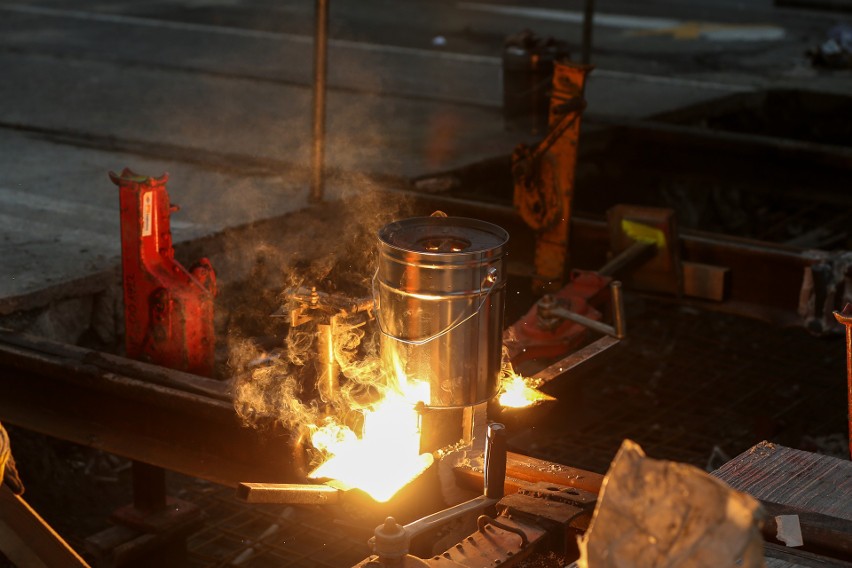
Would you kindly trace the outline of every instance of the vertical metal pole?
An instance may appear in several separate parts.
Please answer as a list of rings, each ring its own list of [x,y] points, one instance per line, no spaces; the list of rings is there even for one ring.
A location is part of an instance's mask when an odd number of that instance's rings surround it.
[[[585,65],[589,65],[591,56],[592,45],[593,25],[595,6],[595,0],[585,0],[583,23],[582,48],[582,63]]]
[[[624,303],[622,291],[622,285],[620,281],[614,281],[610,284],[613,316],[613,326],[615,333],[615,337],[623,340],[626,336],[626,325],[624,313]]]
[[[331,317],[330,324],[317,324],[317,346],[318,360],[317,389],[321,399],[326,406],[330,408],[331,404],[339,389],[339,367],[334,356],[334,335],[335,317]]]
[[[149,513],[165,509],[167,501],[165,470],[159,467],[137,461],[132,461],[132,474],[134,506],[140,512]]]
[[[847,304],[844,308],[842,312],[835,311],[834,314],[838,322],[842,324],[846,327],[846,345],[847,367],[847,386],[849,433],[849,444],[850,456],[852,456],[852,304]]]
[[[504,495],[504,490],[507,462],[507,433],[503,424],[497,423],[490,423],[487,428],[484,461],[484,495],[490,499],[501,499]]]
[[[310,201],[314,203],[323,201],[324,185],[325,116],[326,112],[327,45],[328,19],[328,0],[316,0],[315,7],[316,24],[314,42],[314,77],[313,100],[313,140],[312,163],[312,177]]]

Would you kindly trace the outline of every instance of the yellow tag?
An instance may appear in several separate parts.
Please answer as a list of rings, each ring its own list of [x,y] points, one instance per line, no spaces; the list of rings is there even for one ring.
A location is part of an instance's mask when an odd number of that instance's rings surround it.
[[[142,220],[141,233],[142,237],[150,236],[153,231],[152,223],[153,217],[153,191],[148,191],[143,194]]]
[[[658,248],[664,248],[666,245],[666,239],[663,231],[655,227],[637,222],[623,219],[621,223],[622,230],[626,235],[639,242],[651,243],[655,244]]]

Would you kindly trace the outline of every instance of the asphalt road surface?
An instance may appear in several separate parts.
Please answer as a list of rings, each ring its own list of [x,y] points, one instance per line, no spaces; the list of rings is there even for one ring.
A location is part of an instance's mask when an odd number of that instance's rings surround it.
[[[837,14],[776,7],[770,1],[644,1],[604,0],[596,2],[594,60],[599,66],[646,72],[693,74],[727,72],[780,73],[803,64],[804,51],[820,42],[827,29],[840,18]],[[534,3],[500,1],[452,1],[330,0],[330,36],[336,40],[378,46],[499,57],[505,37],[525,29],[564,40],[575,53],[580,49],[583,1],[540,0]],[[20,30],[33,22],[25,16],[38,16],[39,28],[73,32],[97,22],[110,23],[132,34],[140,28],[178,30],[189,36],[202,31],[236,37],[263,37],[282,33],[310,40],[314,24],[314,3],[308,0],[147,2],[121,1],[116,2],[41,0],[33,2],[0,4],[9,31]],[[16,33],[2,37],[2,46],[49,50],[61,44],[67,57],[81,53],[83,47],[72,41],[62,41],[62,31],[49,38],[40,32],[22,43]],[[105,56],[112,52],[106,37],[99,47]]]
[[[309,164],[314,3],[308,0],[224,0],[160,1],[34,0],[0,3],[0,235],[0,255],[3,259],[0,299],[19,298],[114,266],[118,252],[117,196],[105,173],[128,166],[150,175],[171,172],[170,194],[184,208],[172,223],[178,241],[282,213],[305,205],[305,167]],[[575,57],[579,52],[583,4],[580,0],[527,2],[330,0],[328,165],[341,171],[403,179],[452,168],[511,151],[517,140],[502,129],[500,72],[504,38],[525,29],[566,41]],[[769,1],[597,1],[592,62],[596,65],[587,90],[591,114],[639,117],[742,90],[781,86],[852,92],[850,76],[811,69],[804,50],[818,44],[838,14],[776,8]],[[0,314],[32,303],[15,301],[0,306]],[[358,184],[328,188],[331,196]]]

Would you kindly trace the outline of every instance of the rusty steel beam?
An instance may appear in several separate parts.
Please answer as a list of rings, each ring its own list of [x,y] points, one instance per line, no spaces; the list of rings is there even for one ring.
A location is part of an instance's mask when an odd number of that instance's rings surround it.
[[[730,271],[729,291],[725,302],[701,304],[710,308],[759,318],[786,324],[801,324],[798,308],[805,269],[824,261],[826,253],[786,245],[693,230],[680,229],[681,260],[685,261],[727,267]],[[508,246],[511,259],[523,259],[534,246],[534,235],[511,206],[480,202],[468,199],[418,193],[413,191],[394,191],[410,197],[414,211],[419,214],[427,214],[439,208],[453,215],[474,217],[497,224],[507,230],[512,236]],[[571,221],[571,256],[573,268],[594,269],[606,263],[610,240],[607,224],[604,220],[574,215]]]
[[[26,429],[235,488],[247,479],[253,481],[242,489],[245,499],[264,502],[274,498],[268,488],[275,484],[298,483],[305,480],[304,452],[297,442],[273,430],[262,432],[240,425],[224,383],[86,349],[0,330],[0,421]],[[393,510],[398,518],[416,518],[423,514],[423,494],[438,487],[437,468],[433,468],[409,485],[389,504],[382,506],[358,490],[342,491],[332,487],[295,487],[296,498],[333,500],[347,494],[352,501],[380,517]],[[509,452],[506,473],[505,491],[514,492],[532,482],[548,482],[598,493],[603,477],[599,474]],[[459,483],[481,492],[484,483],[483,472],[463,467],[456,472]]]
[[[272,427],[266,433],[244,427],[237,418],[225,384],[217,381],[46,340],[22,336],[0,329],[0,421],[149,464],[230,486],[245,480],[285,483],[303,478],[302,454],[296,442]]]
[[[508,451],[504,490],[506,494],[514,493],[521,489],[526,489],[531,484],[543,482],[580,489],[596,494],[600,492],[604,476],[598,473],[550,462]],[[466,465],[455,467],[454,473],[459,484],[475,491],[482,489],[484,476],[482,470]]]

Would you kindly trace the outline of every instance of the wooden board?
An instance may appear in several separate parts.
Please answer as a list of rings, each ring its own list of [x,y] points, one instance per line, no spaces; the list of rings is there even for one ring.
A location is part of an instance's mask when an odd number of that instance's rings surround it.
[[[748,493],[761,500],[852,521],[852,462],[836,458],[793,449],[767,442],[761,442],[712,473],[734,488]]]
[[[0,483],[0,550],[13,562],[20,567],[45,568],[57,566],[85,568],[89,566],[20,496],[13,494],[9,488]]]
[[[750,494],[759,500],[767,514],[763,529],[767,550],[767,556],[773,558],[769,568],[783,568],[789,564],[807,566],[852,566],[852,562],[843,562],[852,558],[852,462],[836,458],[793,449],[764,441],[715,470],[715,475],[736,489]],[[785,548],[777,538],[777,515],[798,515],[804,548]]]

